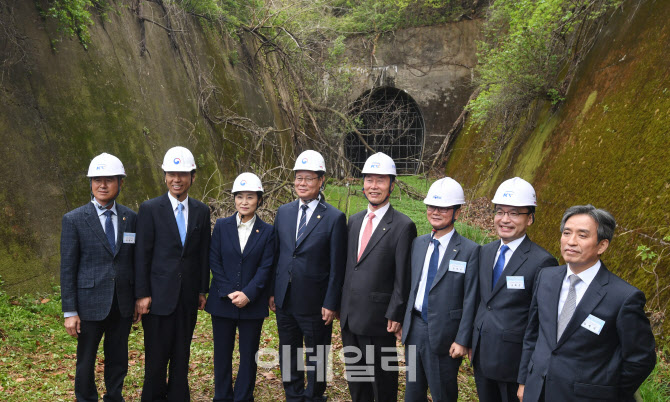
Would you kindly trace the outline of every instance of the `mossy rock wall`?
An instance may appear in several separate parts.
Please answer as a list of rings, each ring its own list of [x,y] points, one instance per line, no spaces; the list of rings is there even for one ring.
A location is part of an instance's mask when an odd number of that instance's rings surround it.
[[[556,110],[546,103],[533,106],[510,142],[506,144],[496,162],[492,152],[495,133],[470,125],[455,142],[445,173],[462,182],[472,191],[472,195],[492,198],[496,188],[503,180],[515,176],[523,177],[534,185],[538,195],[537,221],[529,232],[531,238],[559,257],[560,218],[566,208],[573,205],[590,203],[613,213],[619,225],[614,240],[603,259],[608,268],[644,291],[647,296],[647,309],[656,313],[652,316],[659,343],[667,345],[670,332],[670,319],[662,321],[668,308],[670,277],[670,244],[661,239],[670,232],[670,64],[670,26],[666,17],[670,14],[670,2],[626,2],[600,35],[594,47],[572,83],[564,103]],[[659,254],[665,252],[656,269],[656,275],[636,257],[638,245],[646,245]]]
[[[178,144],[188,147],[196,157],[198,175],[190,194],[199,200],[206,193],[214,197],[244,168],[235,161],[245,150],[232,144],[243,142],[241,133],[229,126],[211,124],[200,112],[203,89],[219,87],[218,97],[210,99],[210,106],[226,108],[251,119],[261,127],[273,126],[279,129],[287,128],[272,76],[242,56],[256,54],[257,44],[252,38],[233,38],[195,18],[182,18],[172,34],[156,24],[144,22],[147,53],[140,54],[141,24],[133,2],[111,2],[112,9],[104,20],[96,16],[87,50],[74,38],[62,38],[55,23],[41,17],[34,1],[10,1],[2,11],[3,27],[9,36],[0,35],[0,97],[2,104],[0,111],[0,170],[4,179],[0,191],[0,274],[4,282],[3,290],[15,294],[49,290],[51,284],[58,283],[60,224],[62,214],[89,201],[89,185],[85,175],[91,158],[102,152],[112,153],[122,160],[128,175],[118,201],[136,210],[141,202],[166,192],[160,167],[165,150]],[[143,14],[165,26],[165,11],[154,2],[141,2]]]

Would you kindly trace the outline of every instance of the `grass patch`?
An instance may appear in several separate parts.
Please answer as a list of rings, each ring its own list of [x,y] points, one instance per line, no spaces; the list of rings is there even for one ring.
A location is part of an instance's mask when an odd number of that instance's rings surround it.
[[[639,392],[642,401],[670,401],[670,363],[667,357],[663,353],[659,353],[657,363],[653,371],[641,386]]]

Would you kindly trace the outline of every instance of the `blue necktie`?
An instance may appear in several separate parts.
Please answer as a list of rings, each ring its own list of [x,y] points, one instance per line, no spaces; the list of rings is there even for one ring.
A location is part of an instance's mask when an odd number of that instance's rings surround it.
[[[178,205],[178,211],[176,216],[176,220],[181,240],[182,246],[185,244],[186,232],[186,225],[184,215],[183,213],[184,205],[180,203]]]
[[[493,272],[492,285],[492,289],[494,288],[503,271],[505,263],[505,252],[510,248],[506,245],[502,245],[500,249],[499,257],[495,264]]]
[[[103,213],[106,217],[105,226],[105,233],[111,249],[113,255],[115,252],[115,233],[112,218],[113,212],[110,210],[108,210]]]
[[[431,239],[434,246],[434,248],[430,258],[428,269],[427,277],[422,306],[421,313],[423,320],[427,322],[428,302],[428,297],[430,289],[437,272],[439,260],[439,248],[440,242],[436,239]]]
[[[304,234],[306,227],[307,222],[306,217],[308,207],[309,206],[305,204],[301,206],[302,210],[302,214],[300,218],[299,226],[296,241],[296,246]]]

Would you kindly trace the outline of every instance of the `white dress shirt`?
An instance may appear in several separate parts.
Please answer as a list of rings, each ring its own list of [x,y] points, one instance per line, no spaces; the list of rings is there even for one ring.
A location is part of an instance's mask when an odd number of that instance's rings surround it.
[[[184,205],[183,211],[182,211],[184,218],[185,227],[188,228],[188,196],[182,201],[181,202],[177,200],[173,195],[168,192],[168,197],[171,203],[173,211],[175,218],[176,219],[178,211],[178,204],[181,204],[180,203]]]
[[[236,218],[238,234],[241,252],[243,252],[246,244],[251,233],[253,227],[256,220],[256,214],[251,219],[244,223],[241,222],[240,213],[236,213]]]
[[[575,285],[576,301],[575,306],[577,306],[591,283],[599,271],[601,264],[600,259],[595,265],[576,275],[582,280]],[[569,276],[574,273],[570,268],[569,263],[568,265],[565,276],[562,282],[558,306],[558,317],[560,317],[560,313],[566,301],[568,295],[570,284]]]
[[[429,264],[434,248],[431,235],[431,239],[425,257],[421,277],[417,291],[414,307],[417,311],[422,311],[422,304],[423,304],[428,271],[429,269]],[[440,244],[438,251],[439,251],[438,270],[442,262],[447,247],[455,231],[452,229],[450,232],[437,239]]]
[[[320,200],[320,196],[315,199],[311,201],[307,204],[308,208],[306,212],[306,221],[305,225],[307,225]],[[300,220],[302,213],[302,205],[306,205],[305,204],[302,199],[299,199],[299,205],[297,217],[296,232],[296,239],[297,239],[299,227],[300,227]]]
[[[105,227],[107,216],[103,214],[107,211],[106,207],[101,209],[102,205],[94,198],[91,202],[94,204],[96,212],[98,213],[99,218],[102,228],[103,232],[105,232]],[[118,240],[118,215],[116,207],[116,203],[114,201],[112,208],[108,209],[112,211],[112,216],[111,216],[115,234],[114,238]],[[64,312],[64,318],[74,317],[78,315],[78,311],[71,311],[67,312]]]
[[[505,259],[503,269],[506,267],[512,256],[515,251],[519,246],[524,239],[525,239],[526,235],[525,234],[520,238],[516,239],[506,244],[509,248],[505,253]],[[492,272],[498,259],[500,253],[500,249],[504,243],[500,239],[500,244],[498,250],[494,259],[494,263],[491,268]]]
[[[372,233],[373,233],[390,207],[390,203],[388,203],[375,211],[371,210],[369,204],[368,207],[367,212],[363,220],[359,234],[358,241],[358,245],[357,250],[360,255],[360,249],[362,237],[368,221],[368,217],[370,213],[374,213],[375,217],[372,220]]]

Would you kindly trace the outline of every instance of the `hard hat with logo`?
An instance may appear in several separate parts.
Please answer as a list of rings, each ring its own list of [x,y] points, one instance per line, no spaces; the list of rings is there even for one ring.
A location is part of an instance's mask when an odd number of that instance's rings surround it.
[[[465,204],[465,199],[464,192],[460,184],[449,176],[436,181],[432,184],[424,201],[424,204],[439,207],[447,207]]]
[[[319,152],[312,150],[306,150],[301,153],[297,158],[293,170],[298,171],[303,170],[319,172],[326,172],[325,161],[323,157]]]
[[[364,166],[362,170],[362,174],[372,174],[389,175],[396,176],[396,166],[392,158],[382,152],[378,152],[370,156],[366,161]]]
[[[119,176],[126,177],[125,169],[121,161],[116,157],[107,153],[103,153],[93,158],[89,166],[87,177],[91,178],[94,177],[98,177]]]
[[[260,178],[254,174],[249,172],[246,172],[241,174],[235,179],[232,190],[232,194],[243,191],[260,192],[264,192]]]
[[[192,153],[187,148],[179,146],[175,146],[167,151],[164,157],[162,168],[164,172],[190,172],[196,169],[195,161]]]
[[[492,201],[493,204],[515,206],[536,206],[537,204],[535,191],[531,184],[524,180],[518,177],[514,177],[503,182],[498,188]]]

